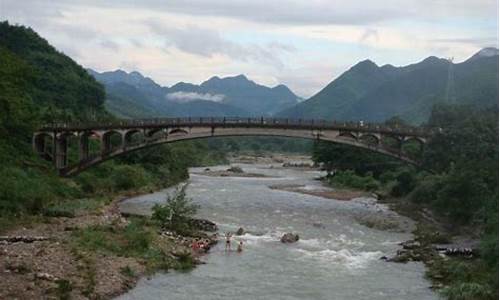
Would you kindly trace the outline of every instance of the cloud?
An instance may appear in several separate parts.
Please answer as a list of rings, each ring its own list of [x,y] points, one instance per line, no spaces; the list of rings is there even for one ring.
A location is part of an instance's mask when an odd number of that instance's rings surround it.
[[[470,45],[481,48],[490,45],[497,46],[497,38],[495,37],[473,38],[464,38],[460,37],[462,38],[447,38],[429,39],[429,42],[435,43],[452,44],[465,44]]]
[[[368,58],[382,64],[406,65],[432,55],[465,59],[485,46],[498,46],[498,0],[292,0],[167,0],[122,0],[118,1],[80,0],[0,0],[0,19],[30,26],[59,50],[63,51],[84,66],[103,71],[119,68],[146,73],[159,83],[168,86],[181,81],[199,83],[214,75],[223,76],[243,73],[263,85],[285,84],[302,96],[308,97],[358,61]]]
[[[198,100],[203,100],[207,101],[220,102],[224,100],[225,96],[226,95],[220,94],[201,93],[191,92],[186,92],[178,91],[180,92],[168,93],[166,96],[167,99],[173,101],[183,103]]]
[[[79,1],[67,0],[51,0],[52,5],[58,6],[69,5],[91,6],[105,8],[141,8],[163,13],[172,13],[200,17],[219,17],[235,19],[258,23],[294,25],[360,25],[375,24],[394,20],[423,19],[434,20],[469,17],[481,19],[495,17],[498,11],[498,2],[493,0],[372,0],[368,1],[354,0],[272,0],[230,0],[189,0],[143,0],[139,2],[135,0],[106,1],[96,0]],[[2,1],[23,3],[27,6],[41,1],[37,0],[2,0]]]
[[[282,43],[276,42],[269,43],[264,46],[252,43],[244,45],[232,41],[222,36],[219,31],[191,25],[186,27],[179,28],[166,26],[154,21],[146,21],[146,23],[154,34],[158,35],[166,39],[165,43],[166,47],[174,47],[184,52],[204,57],[213,57],[219,55],[242,61],[253,61],[270,64],[278,68],[283,68],[284,64],[280,58],[280,54],[288,52],[292,52],[296,49],[293,46]]]
[[[366,29],[363,34],[360,38],[359,40],[361,43],[365,43],[372,39],[376,42],[380,39],[379,38],[378,31],[375,29]]]
[[[100,43],[101,46],[108,49],[115,51],[119,50],[120,46],[115,42],[111,40],[102,40]]]

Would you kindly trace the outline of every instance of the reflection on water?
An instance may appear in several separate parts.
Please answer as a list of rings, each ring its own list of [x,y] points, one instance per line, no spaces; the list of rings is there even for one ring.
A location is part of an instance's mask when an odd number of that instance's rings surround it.
[[[275,176],[271,178],[212,177],[192,174],[187,195],[201,206],[199,217],[210,219],[218,224],[221,232],[238,230],[242,226],[248,233],[236,239],[244,240],[244,253],[225,252],[223,243],[219,243],[204,259],[207,263],[188,273],[160,273],[149,279],[142,279],[134,289],[118,299],[420,299],[437,299],[436,295],[427,288],[430,284],[423,278],[424,268],[420,263],[397,264],[380,261],[380,256],[393,254],[398,248],[397,242],[411,238],[410,234],[381,231],[359,225],[355,220],[355,216],[361,214],[378,214],[381,206],[368,205],[373,199],[360,199],[353,201],[338,201],[302,194],[270,189],[269,184],[305,184],[309,189],[320,188],[320,183],[312,179],[322,174],[315,171],[303,171],[279,168],[271,168],[267,165],[240,165],[246,172],[259,173]],[[130,199],[122,204],[122,210],[147,213],[154,203],[164,201],[165,191]],[[278,240],[284,232],[298,233],[301,239],[295,244],[283,244]],[[202,172],[201,168],[192,172]]]

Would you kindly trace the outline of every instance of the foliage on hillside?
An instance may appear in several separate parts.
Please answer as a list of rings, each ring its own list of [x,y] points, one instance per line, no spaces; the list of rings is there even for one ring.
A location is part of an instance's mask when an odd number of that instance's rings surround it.
[[[73,211],[68,211],[65,200],[85,197],[108,196],[124,190],[149,190],[174,184],[188,178],[187,167],[195,165],[212,164],[220,161],[225,157],[216,151],[208,153],[207,147],[194,142],[180,143],[174,146],[156,147],[104,163],[72,179],[60,179],[51,164],[37,157],[31,149],[31,139],[33,131],[44,122],[56,120],[65,121],[106,119],[112,117],[104,108],[105,91],[103,87],[81,67],[68,57],[56,50],[29,28],[10,25],[6,22],[0,22],[0,110],[0,159],[2,166],[0,170],[0,216],[11,215],[22,213],[33,214],[56,214],[71,215]],[[75,149],[69,153],[76,153]],[[75,209],[71,205],[69,210]]]
[[[367,151],[357,151],[347,146],[319,144],[315,145],[313,158],[316,162],[325,164],[332,169],[330,182],[334,184],[349,185],[353,187],[367,189],[362,183],[375,181],[373,185],[379,184],[385,192],[395,197],[404,197],[416,205],[430,208],[445,222],[457,227],[467,228],[469,232],[474,231],[480,232],[482,240],[481,247],[481,258],[473,263],[462,264],[460,270],[450,267],[448,274],[450,285],[444,292],[451,299],[498,299],[498,213],[499,191],[498,178],[498,113],[496,109],[480,110],[467,106],[454,106],[436,105],[432,111],[428,125],[440,127],[444,130],[431,139],[430,143],[426,145],[422,158],[425,169],[434,171],[434,174],[399,164],[387,158],[375,156]],[[461,274],[453,278],[452,274]]]
[[[424,123],[429,117],[434,105],[441,102],[471,105],[479,108],[498,107],[498,55],[488,56],[475,55],[462,63],[450,65],[449,61],[435,57],[429,57],[418,63],[401,67],[395,67],[390,65],[378,66],[370,61],[366,60],[357,64],[333,81],[311,98],[279,113],[278,116],[301,118],[317,118],[353,121],[361,120],[375,122],[380,122],[397,115],[414,124]],[[449,81],[449,72],[453,72],[453,80]]]

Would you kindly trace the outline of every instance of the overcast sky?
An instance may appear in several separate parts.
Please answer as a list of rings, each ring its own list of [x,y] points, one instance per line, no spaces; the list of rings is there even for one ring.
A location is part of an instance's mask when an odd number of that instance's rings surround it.
[[[483,47],[498,45],[498,0],[264,0],[140,0],[103,0],[0,0],[0,19],[30,26],[56,47],[84,66],[100,71],[115,70],[138,71],[163,85],[170,86],[180,81],[199,83],[215,75],[222,76],[244,74],[256,82],[271,86],[281,83],[285,84],[302,97],[309,97],[355,63],[368,58],[379,64],[403,65],[419,61],[428,56],[454,57],[455,61],[462,61]]]

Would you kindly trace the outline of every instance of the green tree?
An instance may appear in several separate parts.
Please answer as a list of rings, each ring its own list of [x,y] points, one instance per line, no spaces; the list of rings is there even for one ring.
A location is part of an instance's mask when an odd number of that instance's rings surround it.
[[[197,204],[192,203],[191,199],[187,198],[186,195],[187,184],[176,190],[174,196],[167,196],[166,203],[162,205],[157,203],[153,208],[152,219],[158,222],[163,228],[179,231],[184,231],[189,229],[190,220],[196,213],[199,207]]]

